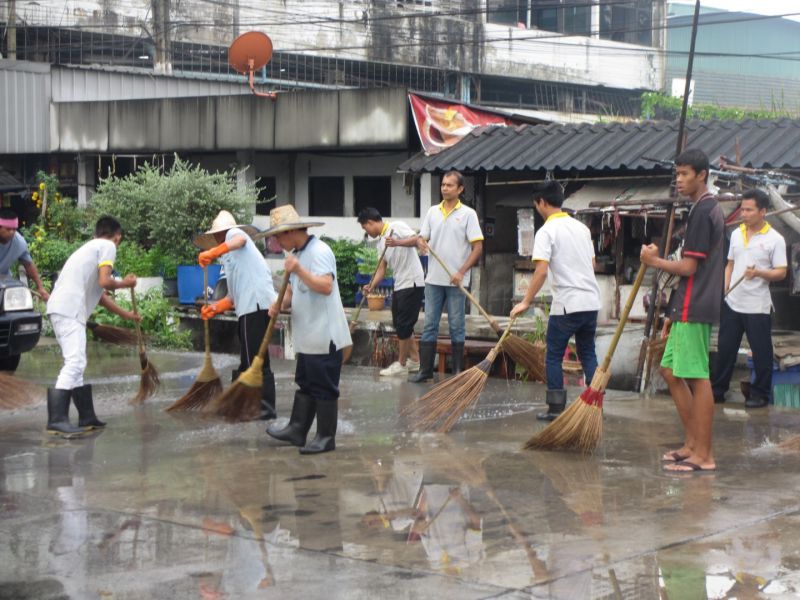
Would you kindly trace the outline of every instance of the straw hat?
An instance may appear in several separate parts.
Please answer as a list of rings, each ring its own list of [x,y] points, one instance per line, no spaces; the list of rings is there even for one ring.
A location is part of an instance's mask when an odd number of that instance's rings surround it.
[[[323,222],[303,222],[293,205],[282,205],[275,208],[270,211],[270,228],[257,234],[254,239],[260,239],[288,231],[325,225]]]
[[[233,228],[238,228],[243,230],[246,234],[252,238],[259,232],[258,228],[252,225],[247,225],[237,224],[232,214],[222,209],[212,223],[211,228],[207,231],[196,236],[193,241],[195,245],[204,250],[208,250],[218,245],[218,242],[214,239],[214,234],[226,231]]]

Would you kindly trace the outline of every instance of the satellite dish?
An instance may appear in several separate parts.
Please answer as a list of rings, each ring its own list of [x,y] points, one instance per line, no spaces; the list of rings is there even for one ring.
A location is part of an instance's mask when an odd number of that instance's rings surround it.
[[[251,31],[238,36],[230,46],[228,58],[229,64],[238,72],[248,76],[250,88],[254,95],[262,97],[268,97],[274,100],[276,96],[275,92],[267,93],[257,92],[254,88],[254,71],[263,67],[269,62],[273,53],[273,47],[271,39],[263,32]]]

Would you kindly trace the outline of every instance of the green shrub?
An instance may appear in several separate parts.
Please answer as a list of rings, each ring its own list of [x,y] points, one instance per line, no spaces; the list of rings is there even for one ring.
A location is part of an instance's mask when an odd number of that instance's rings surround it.
[[[380,257],[377,248],[366,246],[361,246],[356,250],[355,254],[357,262],[357,272],[362,275],[366,275],[371,276],[376,270],[378,266]],[[387,266],[384,276],[386,278],[392,277],[392,270]]]
[[[119,219],[125,231],[126,238],[149,250],[158,247],[176,263],[194,264],[198,251],[191,241],[199,231],[207,230],[220,210],[229,210],[239,222],[249,223],[252,219],[252,211],[256,198],[256,191],[253,186],[242,192],[237,189],[235,171],[211,174],[198,166],[194,166],[176,157],[174,165],[165,173],[153,165],[145,164],[134,173],[124,178],[111,177],[102,180],[91,202],[96,214],[110,214]]]
[[[172,306],[159,289],[152,289],[144,294],[137,294],[137,310],[142,317],[141,326],[143,333],[149,338],[148,342],[160,347],[174,349],[191,349],[191,332],[178,330],[179,320]],[[98,323],[128,328],[134,328],[134,323],[111,313],[99,305],[92,318]],[[115,295],[115,302],[127,310],[132,309],[129,290],[119,290]]]
[[[69,256],[83,244],[84,240],[69,241],[52,235],[45,229],[38,224],[27,230],[29,251],[39,271],[44,274],[53,274],[60,271]]]
[[[355,277],[357,270],[356,254],[361,245],[346,239],[335,239],[324,237],[321,239],[332,248],[336,261],[337,269],[337,281],[342,302],[344,306],[353,306],[355,301]]]

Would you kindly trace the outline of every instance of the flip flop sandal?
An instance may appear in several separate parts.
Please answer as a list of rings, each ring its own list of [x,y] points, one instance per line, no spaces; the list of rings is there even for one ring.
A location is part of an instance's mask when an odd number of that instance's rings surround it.
[[[669,462],[676,463],[684,461],[688,456],[681,455],[678,451],[674,451],[668,453],[663,456],[661,460],[665,462]]]
[[[706,474],[715,473],[717,469],[706,469],[695,463],[685,460],[684,460],[673,463],[676,465],[689,467],[691,470],[675,469],[668,469],[663,469],[671,474]]]

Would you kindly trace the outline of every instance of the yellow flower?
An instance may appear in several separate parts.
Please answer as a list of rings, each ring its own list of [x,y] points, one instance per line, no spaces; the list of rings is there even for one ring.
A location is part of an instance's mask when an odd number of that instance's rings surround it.
[[[39,185],[39,189],[40,191],[44,191],[46,188],[46,186],[44,182],[41,182]]]
[[[33,192],[32,196],[31,196],[33,201],[35,202],[38,201],[39,196],[38,192]]]

